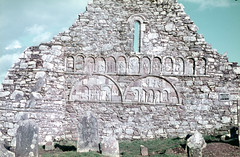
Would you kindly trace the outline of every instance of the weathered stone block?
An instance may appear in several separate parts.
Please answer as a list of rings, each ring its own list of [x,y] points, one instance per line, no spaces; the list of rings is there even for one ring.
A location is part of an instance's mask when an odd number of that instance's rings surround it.
[[[202,157],[202,149],[206,147],[206,143],[203,137],[202,138],[202,134],[197,131],[187,140],[187,144],[189,151],[189,152],[188,156],[191,157]]]
[[[101,143],[101,150],[103,155],[110,157],[117,157],[121,156],[119,154],[119,144],[115,137],[111,136],[113,137],[104,137]]]

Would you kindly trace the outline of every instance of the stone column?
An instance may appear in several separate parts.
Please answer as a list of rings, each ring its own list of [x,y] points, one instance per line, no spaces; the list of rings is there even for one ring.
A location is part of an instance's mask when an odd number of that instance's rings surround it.
[[[193,135],[187,140],[188,154],[189,157],[202,157],[202,149],[206,147],[206,143],[203,137],[202,138],[202,134],[197,131],[193,134],[195,135]]]

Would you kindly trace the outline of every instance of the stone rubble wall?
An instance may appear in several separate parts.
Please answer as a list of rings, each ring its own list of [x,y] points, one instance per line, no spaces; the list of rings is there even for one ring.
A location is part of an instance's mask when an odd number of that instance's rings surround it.
[[[39,142],[44,143],[49,136],[57,140],[62,139],[77,140],[77,125],[85,112],[90,112],[97,117],[99,124],[99,132],[101,137],[114,134],[120,139],[132,139],[183,136],[196,130],[206,133],[214,133],[214,129],[225,130],[237,124],[237,106],[232,102],[240,98],[240,78],[239,67],[234,63],[229,63],[226,57],[222,56],[207,43],[202,36],[197,33],[197,28],[184,11],[183,6],[175,1],[133,0],[94,0],[87,5],[86,12],[79,15],[78,19],[68,30],[56,36],[50,41],[25,50],[17,63],[11,68],[2,84],[0,91],[0,137],[7,140],[12,147],[16,145],[15,138],[17,129],[21,120],[32,119],[39,125]],[[139,21],[141,25],[140,32],[140,52],[134,52],[134,21]],[[229,100],[219,100],[220,93],[229,96]],[[140,95],[144,90],[145,96]]]

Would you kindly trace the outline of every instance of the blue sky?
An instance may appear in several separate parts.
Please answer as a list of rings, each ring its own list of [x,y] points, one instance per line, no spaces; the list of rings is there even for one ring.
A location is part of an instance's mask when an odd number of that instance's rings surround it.
[[[84,12],[87,4],[88,0],[0,0],[0,83],[4,78],[7,71],[17,59],[23,50],[30,46],[35,46],[43,42],[49,41],[55,35],[65,30],[72,25],[77,18],[79,13]],[[199,28],[199,33],[204,35],[206,41],[212,45],[214,49],[217,49],[219,53],[223,54],[224,52],[228,52],[229,61],[240,63],[240,6],[240,2],[235,2],[235,0],[177,0],[185,6],[185,11],[191,18]]]

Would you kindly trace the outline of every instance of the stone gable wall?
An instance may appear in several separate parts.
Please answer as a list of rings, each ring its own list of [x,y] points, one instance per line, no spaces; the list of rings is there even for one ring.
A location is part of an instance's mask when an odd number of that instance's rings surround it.
[[[238,99],[240,90],[239,68],[236,64],[228,62],[226,57],[220,55],[206,43],[202,35],[197,34],[197,28],[184,11],[183,6],[174,1],[168,1],[134,0],[93,0],[87,7],[85,13],[79,15],[78,19],[68,30],[56,36],[48,43],[43,43],[36,47],[31,47],[25,50],[19,61],[10,70],[2,84],[0,92],[0,120],[1,138],[9,141],[11,145],[15,147],[15,134],[21,120],[26,119],[34,119],[39,125],[40,141],[44,143],[47,136],[51,136],[56,139],[77,139],[77,125],[86,112],[92,113],[99,120],[99,133],[101,137],[105,136],[116,135],[118,139],[132,139],[183,136],[196,130],[206,133],[214,133],[215,128],[224,130],[237,124],[237,105],[233,102]],[[134,42],[134,25],[136,20],[140,23],[140,52],[133,52]]]

